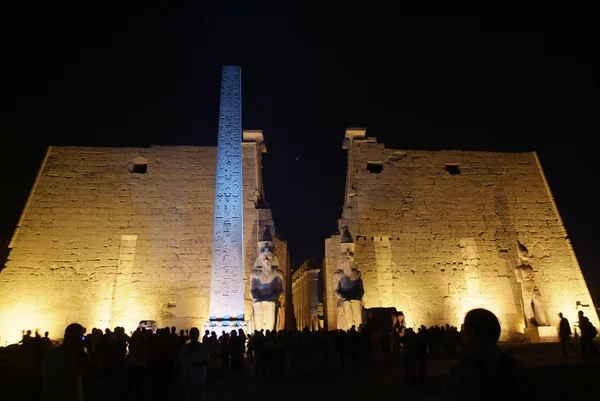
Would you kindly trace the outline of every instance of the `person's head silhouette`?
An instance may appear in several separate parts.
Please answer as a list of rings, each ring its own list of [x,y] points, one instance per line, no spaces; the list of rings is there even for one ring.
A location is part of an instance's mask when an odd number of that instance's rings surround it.
[[[76,323],[71,323],[65,330],[63,344],[71,346],[74,345],[83,345],[84,328],[80,324]]]
[[[200,336],[200,332],[198,328],[194,327],[190,329],[189,334],[189,338],[191,342],[198,342],[198,340]]]
[[[466,345],[469,347],[484,345],[495,345],[500,337],[501,329],[497,316],[488,310],[481,308],[470,310],[466,315],[464,321],[464,337]]]

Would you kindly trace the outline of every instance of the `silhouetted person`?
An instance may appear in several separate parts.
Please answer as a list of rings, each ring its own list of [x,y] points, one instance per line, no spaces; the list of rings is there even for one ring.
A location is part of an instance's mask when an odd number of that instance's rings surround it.
[[[27,347],[31,348],[33,343],[33,339],[31,336],[31,330],[27,330],[27,332],[23,331],[23,336],[21,341],[19,342],[23,345]]]
[[[244,354],[246,350],[247,337],[242,328],[238,329],[238,336],[239,336],[242,348],[242,354],[240,357],[240,363],[243,364],[244,360]]]
[[[42,362],[42,401],[83,401],[83,389],[82,378],[85,370],[90,368],[100,371],[101,363],[95,351],[93,342],[90,337],[84,337],[83,327],[76,322],[66,327],[63,344],[46,352]]]
[[[266,378],[266,369],[267,364],[265,358],[265,354],[264,350],[265,340],[264,336],[261,331],[255,331],[251,339],[251,345],[253,352],[255,363],[255,374],[257,378]]]
[[[34,352],[37,365],[40,370],[44,354],[51,348],[51,341],[48,336],[49,336],[49,332],[45,332],[45,336],[43,337],[39,336],[39,334],[36,330],[36,336],[34,342]]]
[[[404,380],[405,384],[416,384],[416,380],[417,368],[416,363],[417,355],[419,352],[419,338],[412,328],[407,328],[401,338],[401,340],[403,347]]]
[[[178,400],[195,401],[204,399],[204,391],[207,369],[210,359],[207,345],[198,342],[200,334],[198,329],[194,327],[189,332],[189,338],[190,342],[181,348],[176,364],[176,370],[178,381],[177,391],[178,393]]]
[[[152,336],[150,344],[150,364],[152,379],[151,387],[152,387],[152,401],[162,401],[166,400],[168,395],[172,378],[172,371],[175,358],[173,354],[173,345],[171,341],[171,334],[169,328],[157,330],[157,335]]]
[[[232,371],[238,371],[240,366],[241,359],[243,355],[244,346],[242,342],[242,339],[238,336],[238,332],[236,330],[232,330],[230,334],[230,345],[231,367]]]
[[[582,356],[584,357],[591,354],[597,354],[598,352],[593,342],[593,338],[598,334],[596,329],[580,309],[578,313],[578,325],[580,329],[581,335],[581,340],[580,338]]]
[[[43,348],[43,343],[41,335],[40,337],[39,329],[35,329],[35,335],[32,340],[31,349],[34,355],[35,361],[38,368],[39,370],[41,367],[41,362],[45,351]]]
[[[395,357],[399,357],[400,355],[400,331],[398,327],[393,328],[392,337],[392,342],[393,356]]]
[[[145,384],[148,371],[148,361],[152,331],[142,328],[138,328],[131,336],[129,344],[129,351],[126,358],[128,381],[128,386],[127,391],[130,397],[136,400],[143,399],[148,395],[148,390]]]
[[[559,323],[559,335],[562,352],[562,356],[567,356],[568,352],[567,349],[567,345],[571,347],[574,352],[577,352],[570,338],[572,334],[571,328],[568,319],[564,317],[562,313],[559,313],[560,322]]]
[[[427,351],[426,333],[425,329],[417,334],[417,348],[415,358],[415,365],[418,377],[419,382],[423,385],[426,381],[427,377],[427,357],[428,349]]]
[[[52,346],[52,343],[49,337],[49,333],[47,330],[44,334],[44,336],[42,339],[42,346],[45,351],[49,350]]]
[[[219,345],[217,336],[215,331],[211,331],[211,335],[210,335],[208,344],[208,348],[210,359],[210,367],[212,368],[216,368],[218,364],[218,355]]]
[[[490,311],[483,309],[473,309],[466,314],[464,322],[464,334],[467,356],[452,368],[447,377],[442,400],[525,400],[530,401],[534,398],[530,388],[530,380],[528,371],[524,364],[499,350],[497,344],[501,332],[501,328],[497,317]]]
[[[182,329],[183,330],[180,330],[179,338],[178,336],[177,348],[181,348],[184,344],[185,345],[188,339],[188,338],[186,335],[184,330]]]

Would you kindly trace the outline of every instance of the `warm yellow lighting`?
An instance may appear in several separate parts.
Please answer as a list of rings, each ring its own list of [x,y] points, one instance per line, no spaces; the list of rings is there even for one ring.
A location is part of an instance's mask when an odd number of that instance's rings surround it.
[[[478,296],[479,297],[465,297],[458,300],[460,302],[459,313],[459,317],[460,321],[458,325],[459,328],[464,320],[465,315],[471,310],[474,309],[481,308],[489,310],[497,316],[501,323],[505,320],[505,314],[502,306],[488,299],[483,298]]]
[[[0,331],[0,346],[4,346],[16,343],[22,339],[23,331],[31,330],[33,336],[37,328],[42,336],[45,331],[56,332],[58,328],[55,321],[53,321],[52,316],[40,310],[37,305],[21,304],[5,311],[0,317],[1,324]]]

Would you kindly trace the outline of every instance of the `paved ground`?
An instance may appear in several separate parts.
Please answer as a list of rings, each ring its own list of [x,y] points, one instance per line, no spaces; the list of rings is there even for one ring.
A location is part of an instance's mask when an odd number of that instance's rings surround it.
[[[456,360],[432,360],[428,362],[429,381],[423,386],[408,386],[403,383],[403,370],[399,360],[395,360],[384,362],[376,358],[368,367],[360,368],[347,367],[341,368],[316,367],[298,374],[260,380],[255,378],[252,365],[246,364],[243,372],[233,375],[229,372],[220,372],[213,377],[207,388],[207,400],[218,401],[232,400],[253,401],[263,401],[270,399],[282,399],[288,401],[305,400],[312,401],[323,400],[366,401],[396,397],[410,397],[410,400],[438,400],[442,388],[444,376]],[[597,394],[600,386],[600,357],[585,361],[576,355],[563,358],[557,344],[529,344],[506,347],[507,351],[527,364],[532,370],[533,385],[538,389],[538,400],[595,399],[591,394]],[[39,387],[35,379],[15,369],[2,369],[0,373],[0,401],[18,401],[39,400]],[[107,396],[102,401],[112,401]]]
[[[266,396],[283,397],[286,401],[315,400],[367,400],[388,399],[392,397],[408,397],[412,400],[438,400],[443,386],[444,376],[456,360],[438,360],[428,362],[429,381],[423,386],[410,386],[403,383],[403,370],[399,361],[382,362],[376,360],[370,367],[361,369],[351,368],[318,368],[290,377],[256,380],[250,365],[241,375],[217,378],[208,388],[208,400],[220,401],[240,399],[247,401],[264,401]],[[600,358],[584,361],[578,356],[561,357],[557,344],[535,344],[536,345],[511,346],[509,352],[532,368],[532,383],[537,390],[538,399],[548,400],[589,399],[590,391],[597,393],[600,382]]]

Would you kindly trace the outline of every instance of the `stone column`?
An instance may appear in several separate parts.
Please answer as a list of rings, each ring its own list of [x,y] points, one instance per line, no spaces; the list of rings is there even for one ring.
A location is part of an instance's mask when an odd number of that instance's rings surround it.
[[[303,274],[302,278],[303,288],[302,292],[303,298],[303,327],[306,327],[308,324],[307,318],[308,312],[308,297],[307,295],[308,291],[308,287],[307,278],[305,274]]]
[[[298,316],[298,312],[297,308],[298,306],[297,291],[296,284],[296,280],[292,280],[292,303],[294,311],[294,316],[296,320],[296,329],[297,327]]]
[[[308,308],[307,318],[309,327],[310,327],[313,317],[318,315],[319,300],[318,295],[318,276],[320,269],[313,269],[308,271],[307,272],[307,296],[308,300],[307,304]]]
[[[305,294],[306,286],[305,277],[303,274],[300,278],[301,288],[300,286],[300,290],[301,302],[300,300],[301,307],[300,305],[301,311],[301,326],[302,330],[305,327],[306,323],[306,298]]]

